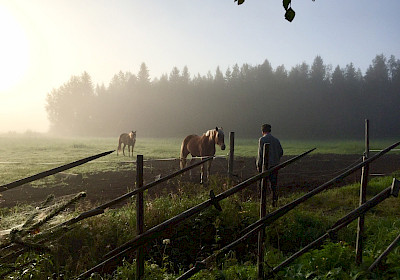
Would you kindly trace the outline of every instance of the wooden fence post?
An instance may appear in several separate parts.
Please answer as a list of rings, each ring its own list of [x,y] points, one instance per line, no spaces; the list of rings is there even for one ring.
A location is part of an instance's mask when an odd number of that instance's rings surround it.
[[[365,216],[361,214],[358,220],[357,234],[356,243],[356,264],[359,265],[362,263],[363,239],[364,235],[364,220]],[[360,197],[359,206],[363,205],[366,201],[366,191],[368,182],[369,170],[369,164],[366,164],[362,169],[361,181],[360,190]],[[367,118],[365,121],[365,150],[363,158],[363,161],[367,160],[369,156],[369,121]]]
[[[259,231],[258,236],[258,257],[257,261],[258,267],[258,279],[264,279],[264,247],[265,233],[265,229]],[[266,207],[267,189],[268,179],[266,177],[261,180],[260,187],[260,220],[266,216]],[[263,156],[262,173],[269,169],[268,168],[269,152],[270,144],[266,143],[263,148]]]
[[[234,153],[234,132],[230,132],[230,147],[228,163],[228,177],[231,178],[232,178],[233,172]]]
[[[136,219],[137,235],[143,234],[144,228],[144,211],[143,190],[137,194],[136,201],[136,215],[137,215]],[[137,250],[137,261],[136,265],[137,269],[136,279],[142,279],[144,275],[144,253],[143,246],[140,246]],[[136,188],[138,189],[143,186],[143,155],[137,155],[137,167]]]

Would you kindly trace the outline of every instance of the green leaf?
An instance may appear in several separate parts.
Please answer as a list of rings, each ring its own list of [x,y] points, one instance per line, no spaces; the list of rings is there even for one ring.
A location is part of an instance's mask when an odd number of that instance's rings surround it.
[[[285,10],[288,10],[290,3],[291,5],[291,0],[283,0],[283,8],[284,6]]]
[[[289,21],[290,22],[292,22],[293,18],[294,20],[295,15],[295,11],[291,8],[290,8],[286,11],[285,15],[285,19]]]

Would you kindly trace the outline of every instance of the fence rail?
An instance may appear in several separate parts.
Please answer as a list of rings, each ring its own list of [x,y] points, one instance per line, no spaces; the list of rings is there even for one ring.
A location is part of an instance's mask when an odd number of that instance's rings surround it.
[[[22,185],[30,182],[44,178],[48,176],[53,175],[58,173],[72,168],[86,163],[88,162],[107,155],[115,151],[109,151],[107,152],[101,153],[96,155],[85,158],[77,161],[60,166],[40,173],[21,179],[4,185],[0,186],[0,192],[2,192]]]

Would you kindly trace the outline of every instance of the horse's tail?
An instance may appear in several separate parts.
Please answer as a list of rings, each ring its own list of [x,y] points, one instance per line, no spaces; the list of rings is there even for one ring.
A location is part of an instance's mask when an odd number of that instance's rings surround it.
[[[186,164],[186,160],[183,156],[184,152],[183,154],[183,150],[185,149],[185,142],[186,138],[182,143],[181,145],[180,154],[180,168],[182,169],[184,168]]]
[[[185,166],[186,168],[186,159],[188,155],[190,152],[188,149],[188,144],[192,139],[195,135],[188,135],[183,141],[181,146],[180,155],[180,166],[182,170]]]
[[[190,138],[188,135],[183,141],[181,145],[180,154],[180,168],[182,169],[186,167],[186,158],[189,152],[188,152],[187,148],[187,144],[190,139]]]
[[[121,145],[122,141],[121,140],[121,135],[119,138],[119,142],[117,150],[117,154],[118,156],[118,152],[121,151]]]

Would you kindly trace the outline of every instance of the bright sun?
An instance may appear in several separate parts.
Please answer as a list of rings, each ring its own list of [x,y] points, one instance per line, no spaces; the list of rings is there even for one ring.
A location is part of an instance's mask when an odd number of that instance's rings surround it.
[[[19,83],[27,70],[29,62],[29,41],[23,28],[7,9],[0,5],[0,92],[8,89]]]

